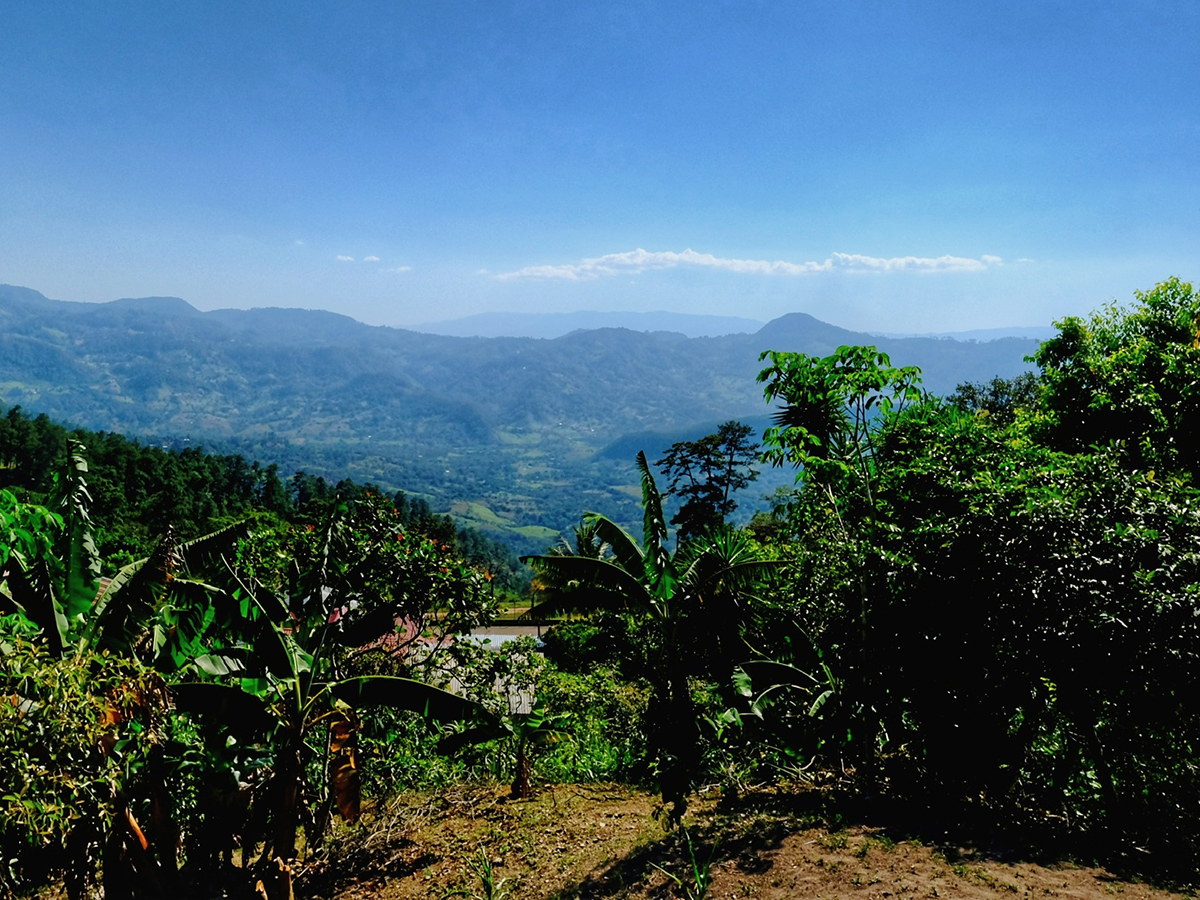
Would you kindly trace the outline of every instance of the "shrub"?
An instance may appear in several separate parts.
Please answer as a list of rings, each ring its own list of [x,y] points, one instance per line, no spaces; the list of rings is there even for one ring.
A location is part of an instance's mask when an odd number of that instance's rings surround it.
[[[36,885],[59,867],[81,876],[80,866],[92,867],[86,856],[88,844],[109,830],[114,816],[122,813],[153,749],[160,742],[167,697],[161,678],[132,660],[90,651],[59,659],[24,635],[10,618],[0,639],[0,803],[0,846],[5,864],[0,871],[0,887],[13,888]],[[68,850],[82,851],[86,859],[71,858]]]

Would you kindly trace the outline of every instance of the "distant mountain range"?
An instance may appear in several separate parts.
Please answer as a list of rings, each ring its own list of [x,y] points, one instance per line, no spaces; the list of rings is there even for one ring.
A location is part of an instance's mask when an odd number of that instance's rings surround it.
[[[758,332],[766,323],[758,320],[739,317],[687,314],[662,311],[648,312],[614,312],[579,311],[562,313],[526,313],[492,312],[417,325],[412,329],[421,332],[449,336],[474,337],[526,337],[552,339],[580,330],[590,330],[609,327],[648,332],[662,331],[679,333],[689,337],[716,337],[740,333],[751,334]],[[872,335],[892,338],[911,337],[950,338],[958,340],[985,341],[1006,337],[1023,337],[1045,340],[1057,331],[1051,326],[1016,327],[922,334],[871,332]]]
[[[828,354],[841,344],[876,344],[896,363],[921,365],[928,389],[945,394],[959,383],[1019,374],[1038,341],[1014,337],[975,342],[928,338],[887,338],[852,332],[799,313],[781,316],[752,332],[690,338],[676,330],[637,331],[610,327],[574,331],[554,339],[455,337],[366,325],[330,312],[275,308],[200,312],[179,298],[126,299],[100,304],[55,301],[27,288],[0,286],[0,403],[44,414],[68,424],[119,432],[179,446],[199,444],[330,477],[346,476],[423,495],[439,510],[513,540],[521,549],[539,549],[586,510],[599,510],[629,522],[638,520],[632,454],[643,448],[653,461],[674,440],[698,438],[732,417],[761,426],[769,412],[756,381],[759,352],[769,349]]]
[[[645,332],[674,332],[690,337],[714,337],[732,334],[757,332],[765,323],[757,320],[737,317],[685,314],[661,311],[649,312],[615,312],[579,311],[562,313],[483,313],[456,319],[422,324],[415,327],[416,331],[448,336],[475,337],[526,337],[552,339],[580,330],[592,330],[602,328],[621,328]]]
[[[963,341],[989,341],[1007,337],[1020,337],[1041,341],[1049,339],[1057,333],[1057,329],[1051,326],[1031,326],[1025,327],[1016,326],[1012,327],[979,329],[965,331],[915,334],[911,333],[876,333],[882,337],[917,337],[946,338]]]

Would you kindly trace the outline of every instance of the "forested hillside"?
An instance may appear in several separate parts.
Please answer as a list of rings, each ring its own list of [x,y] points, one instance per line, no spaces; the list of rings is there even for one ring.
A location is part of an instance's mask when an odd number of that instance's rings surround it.
[[[333,482],[305,472],[283,473],[275,462],[263,466],[236,454],[215,455],[197,446],[176,450],[146,445],[118,434],[66,429],[43,414],[33,417],[18,407],[0,410],[0,488],[27,502],[44,502],[55,494],[68,462],[68,443],[73,440],[88,465],[89,516],[96,523],[95,542],[99,558],[112,570],[150,554],[166,533],[185,541],[247,519],[268,523],[309,522],[322,519],[339,502],[353,502],[373,493],[392,505],[399,526],[443,544],[493,575],[497,587],[521,591],[529,581],[509,547],[473,529],[458,527],[450,517],[433,513],[425,500],[344,479]]]
[[[800,313],[782,317],[753,333],[711,338],[610,329],[576,332],[553,340],[454,338],[365,325],[328,312],[287,309],[198,311],[175,297],[86,304],[51,301],[31,289],[0,287],[0,400],[75,426],[125,433],[179,448],[198,442],[213,450],[276,462],[283,471],[303,470],[334,479],[348,477],[421,496],[435,508],[536,551],[570,525],[579,507],[611,509],[625,523],[638,519],[631,448],[654,455],[674,441],[697,438],[730,418],[758,423],[769,412],[754,381],[760,352],[770,350],[827,354],[841,344],[875,343],[901,363],[921,365],[929,390],[947,394],[957,383],[1018,375],[1037,342],[1013,338],[981,343],[928,339],[887,339],[849,332]]]
[[[923,390],[921,372],[868,345],[767,353],[754,380],[777,407],[759,449],[746,426],[728,420],[712,434],[671,444],[660,464],[637,453],[641,519],[631,531],[607,514],[577,508],[572,538],[523,559],[535,575],[526,592],[497,591],[503,577],[449,521],[404,496],[203,454],[164,451],[105,434],[73,433],[10,409],[0,426],[0,544],[0,892],[60,883],[71,900],[89,896],[167,898],[213,893],[281,900],[322,895],[321,871],[358,893],[372,858],[392,861],[470,785],[496,802],[500,781],[514,811],[547,783],[581,785],[572,800],[654,791],[665,836],[625,854],[615,876],[587,882],[596,897],[662,897],[674,885],[693,898],[764,892],[775,851],[788,844],[791,885],[828,866],[795,847],[797,833],[825,827],[805,843],[845,851],[852,825],[861,860],[900,842],[934,845],[945,864],[966,829],[1050,861],[1095,860],[1132,875],[1196,884],[1200,854],[1200,444],[1192,427],[1200,406],[1200,295],[1174,278],[1120,306],[1066,321],[1035,353],[1040,372],[961,385],[944,399]],[[522,834],[494,811],[466,817],[489,824],[465,851],[457,833],[387,869],[410,897],[493,896],[513,876],[530,896],[579,896],[535,891],[538,858],[559,861],[566,831],[547,818]],[[762,459],[796,478],[744,527],[729,520]],[[471,639],[501,615],[553,624],[539,648],[530,637],[488,648]],[[957,864],[937,871],[1006,891],[1020,888]]]

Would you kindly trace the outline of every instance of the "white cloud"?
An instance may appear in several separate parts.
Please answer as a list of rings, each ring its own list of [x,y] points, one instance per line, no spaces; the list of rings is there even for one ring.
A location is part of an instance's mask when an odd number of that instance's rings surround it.
[[[363,262],[380,262],[380,257],[373,255],[369,255],[371,256],[364,257]]]
[[[337,255],[336,260],[344,262],[353,262],[354,258],[350,256],[344,255]]]
[[[934,258],[913,256],[886,258],[836,252],[822,262],[795,262],[724,258],[688,249],[681,252],[667,251],[648,251],[640,249],[586,259],[574,264],[532,266],[491,276],[499,280],[536,279],[555,279],[581,281],[622,274],[632,274],[684,266],[716,269],[745,274],[780,275],[800,275],[838,270],[866,272],[909,271],[980,271],[1003,263],[1001,257],[985,255],[977,259],[946,255]]]
[[[412,266],[400,266],[394,267],[384,268],[380,270],[382,272],[396,274],[402,274],[412,270]]]
[[[1001,257],[985,255],[978,259],[944,255],[936,258],[907,256],[903,257],[879,258],[857,254],[835,253],[832,259],[825,262],[833,262],[836,269],[856,271],[980,271],[1002,263]]]
[[[306,246],[306,242],[300,239],[295,239],[293,243],[294,246],[301,247]]]

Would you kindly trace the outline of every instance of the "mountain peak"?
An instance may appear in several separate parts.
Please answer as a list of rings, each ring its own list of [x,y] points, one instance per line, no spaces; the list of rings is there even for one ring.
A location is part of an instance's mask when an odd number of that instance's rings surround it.
[[[165,315],[201,315],[200,311],[179,297],[153,296],[140,298],[122,298],[101,305],[111,311],[127,311],[150,312]]]
[[[762,327],[756,334],[756,338],[784,345],[810,344],[827,345],[832,348],[843,344],[860,343],[873,343],[868,335],[855,332],[822,321],[806,313],[797,312],[787,314],[772,320]]]

